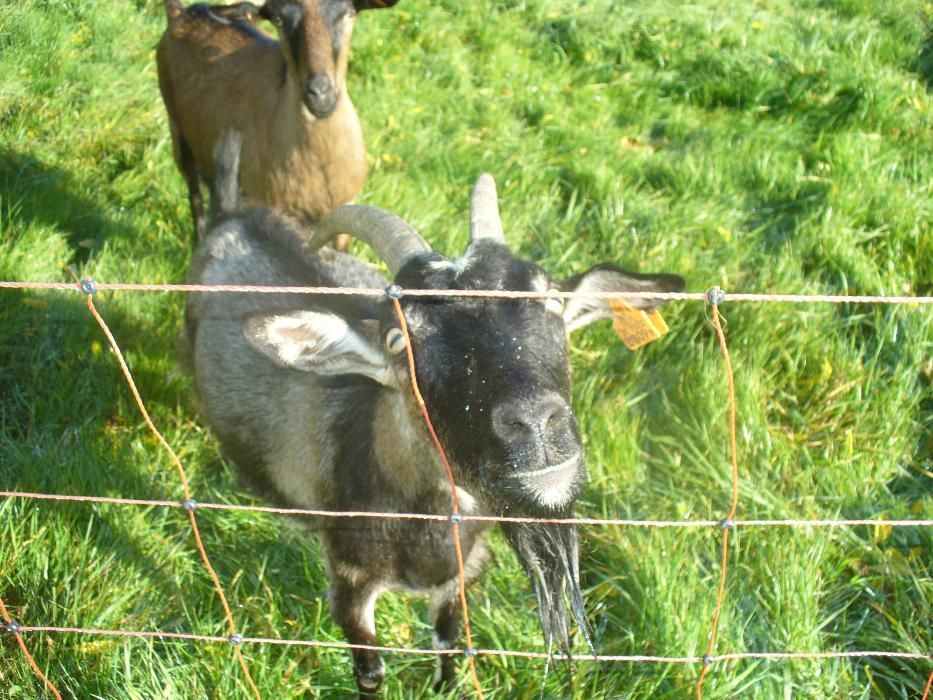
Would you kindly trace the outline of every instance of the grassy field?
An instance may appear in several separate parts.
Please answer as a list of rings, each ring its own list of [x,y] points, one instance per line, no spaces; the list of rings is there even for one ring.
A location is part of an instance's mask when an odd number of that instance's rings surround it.
[[[482,169],[497,175],[506,233],[516,248],[563,278],[604,260],[647,271],[676,271],[698,292],[716,284],[733,291],[933,295],[933,4],[919,0],[699,0],[692,2],[577,0],[402,0],[396,9],[361,15],[355,35],[349,86],[366,131],[372,174],[360,200],[390,208],[411,221],[440,250],[459,255],[466,243],[468,187]],[[191,253],[189,213],[156,83],[153,49],[165,22],[157,0],[3,0],[0,4],[0,280],[179,282]],[[933,508],[933,314],[928,307],[725,304],[738,391],[741,492],[738,518],[932,518]],[[577,510],[584,517],[720,519],[729,504],[725,382],[721,357],[703,305],[677,302],[666,309],[671,335],[633,354],[604,325],[574,336],[575,404],[586,437],[591,482]],[[76,294],[0,290],[0,489],[179,500],[178,478],[140,419],[99,330]],[[718,651],[931,651],[933,540],[930,528],[745,529],[734,539]],[[6,500],[0,502],[0,596],[24,624],[225,634],[221,610],[179,510]],[[599,527],[582,531],[584,589],[601,654],[699,655],[705,652],[719,570],[719,531]],[[317,544],[295,523],[271,515],[201,513],[205,541],[245,635],[342,641],[326,610],[324,573]],[[247,695],[233,656],[225,645],[31,633],[25,638],[41,666],[68,698],[233,698]],[[197,500],[254,503],[193,411],[190,380],[176,366],[184,296],[123,293],[98,296],[158,425],[181,454]],[[706,698],[918,698],[933,663],[868,658],[856,660],[731,662],[715,665],[705,685]],[[477,667],[488,698],[678,698],[690,696],[698,666],[579,663],[572,684],[539,662],[481,657]],[[532,593],[503,540],[495,539],[493,563],[470,595],[476,646],[541,651]],[[347,697],[355,686],[346,653],[250,645],[243,650],[266,698]],[[388,594],[376,613],[383,644],[430,647],[425,601]],[[385,698],[423,697],[430,687],[431,661],[390,654]],[[0,636],[0,698],[44,697],[10,636]]]

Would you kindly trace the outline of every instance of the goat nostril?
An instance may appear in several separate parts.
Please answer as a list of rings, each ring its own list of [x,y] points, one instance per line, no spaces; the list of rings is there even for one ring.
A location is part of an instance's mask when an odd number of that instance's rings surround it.
[[[308,110],[317,118],[327,118],[336,107],[338,99],[337,91],[332,81],[324,76],[317,76],[305,82],[303,101]]]
[[[328,77],[324,75],[317,75],[305,81],[303,100],[308,110],[316,117],[325,118],[329,116],[336,107],[338,100],[338,94],[334,82]]]
[[[570,409],[567,403],[554,397],[546,397],[542,399],[531,399],[509,402],[493,410],[493,427],[500,438],[507,441],[524,442],[530,441],[534,442],[557,439],[565,435],[571,416]]]
[[[526,436],[532,432],[532,426],[526,421],[519,419],[513,419],[507,423],[508,431],[512,436],[514,438],[521,438]]]
[[[330,95],[333,91],[333,84],[331,80],[324,76],[315,76],[307,81],[305,88],[306,94],[310,97],[321,99]]]
[[[506,404],[494,408],[492,413],[493,427],[499,438],[507,441],[526,440],[532,429],[522,412],[518,406]]]
[[[555,405],[553,409],[546,416],[544,422],[545,429],[548,430],[559,426],[561,422],[567,420],[571,412],[569,405],[563,404],[559,405]]]

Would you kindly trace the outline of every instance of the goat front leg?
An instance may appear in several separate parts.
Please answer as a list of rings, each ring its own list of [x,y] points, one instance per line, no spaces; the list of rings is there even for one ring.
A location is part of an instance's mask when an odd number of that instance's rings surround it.
[[[433,648],[438,651],[458,648],[460,635],[460,627],[461,605],[458,593],[459,589],[455,581],[455,585],[448,585],[434,595],[432,602],[432,610],[434,622]],[[439,692],[451,689],[456,683],[457,674],[456,669],[457,655],[444,654],[438,656],[438,666],[435,672],[434,681],[434,691]]]
[[[377,645],[374,622],[374,609],[380,590],[376,585],[357,585],[338,575],[333,575],[330,587],[330,603],[332,616],[342,628],[349,644]],[[385,668],[379,652],[371,650],[353,649],[354,671],[361,700],[372,700],[376,698],[378,689],[384,678]]]

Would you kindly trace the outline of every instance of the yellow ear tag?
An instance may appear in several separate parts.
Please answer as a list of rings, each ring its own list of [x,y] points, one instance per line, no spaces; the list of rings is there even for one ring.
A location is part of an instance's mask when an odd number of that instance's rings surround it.
[[[609,304],[613,314],[613,328],[626,346],[631,350],[635,350],[667,333],[670,329],[657,311],[647,312],[632,307],[622,299],[610,299]]]

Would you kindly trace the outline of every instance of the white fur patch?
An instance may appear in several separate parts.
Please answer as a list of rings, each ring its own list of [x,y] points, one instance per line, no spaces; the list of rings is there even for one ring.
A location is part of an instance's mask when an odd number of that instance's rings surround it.
[[[465,514],[469,514],[475,512],[476,508],[476,500],[471,494],[458,486],[456,489],[460,511]]]
[[[538,274],[531,280],[531,291],[543,293],[549,291],[552,287],[550,280],[543,274]]]
[[[569,501],[572,494],[570,488],[577,476],[577,470],[580,458],[579,454],[558,464],[539,469],[520,472],[515,475],[532,494],[537,502],[548,507],[555,507],[563,505]]]
[[[429,262],[427,266],[430,271],[440,272],[450,270],[457,272],[459,271],[459,267],[456,263],[449,260],[435,260],[430,262]]]
[[[358,567],[343,563],[337,563],[336,572],[343,578],[355,585],[359,585],[367,579],[367,573]]]
[[[452,641],[446,640],[441,640],[435,631],[432,635],[432,648],[439,651],[444,650],[448,650],[452,649],[457,648],[456,644]]]
[[[239,221],[234,221],[232,226],[227,226],[216,232],[212,238],[211,245],[212,253],[218,257],[234,257],[244,255],[252,252],[252,248],[244,237],[243,228]]]
[[[375,624],[374,620],[375,606],[378,598],[385,589],[381,587],[374,589],[360,611],[360,618],[367,632],[375,637]]]
[[[457,274],[458,275],[464,274],[476,260],[475,251],[475,246],[471,244],[463,256],[452,263]]]

